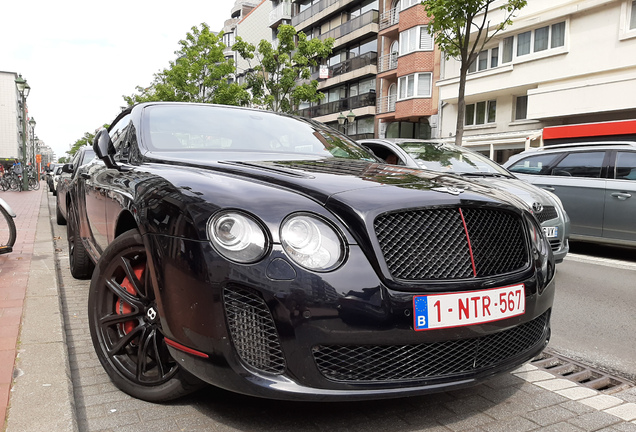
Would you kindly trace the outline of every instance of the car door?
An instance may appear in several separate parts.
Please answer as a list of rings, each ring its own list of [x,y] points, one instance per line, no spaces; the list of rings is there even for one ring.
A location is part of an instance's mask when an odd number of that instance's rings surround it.
[[[571,220],[571,237],[580,236],[602,237],[603,228],[607,164],[607,152],[602,150],[588,151],[565,151],[530,156],[515,163],[509,169],[534,184],[557,195],[561,200],[565,209]]]
[[[610,171],[611,175],[607,182],[607,187],[605,195],[605,205],[603,231],[603,236],[607,238],[636,242],[636,151],[618,151],[613,153],[611,158],[613,161]]]

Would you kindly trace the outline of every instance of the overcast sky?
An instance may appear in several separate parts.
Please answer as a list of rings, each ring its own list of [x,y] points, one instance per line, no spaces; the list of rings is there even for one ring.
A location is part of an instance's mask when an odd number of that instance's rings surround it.
[[[54,150],[58,158],[64,156],[72,144],[84,134],[112,121],[125,103],[121,95],[132,95],[137,85],[146,86],[152,82],[153,74],[168,66],[178,48],[178,43],[192,27],[206,22],[213,31],[221,31],[225,20],[229,18],[235,0],[181,0],[176,2],[141,0],[115,0],[100,2],[81,0],[32,0],[28,2],[4,1],[0,13],[0,71],[21,73],[32,89],[26,103],[30,114],[36,121],[35,134]]]

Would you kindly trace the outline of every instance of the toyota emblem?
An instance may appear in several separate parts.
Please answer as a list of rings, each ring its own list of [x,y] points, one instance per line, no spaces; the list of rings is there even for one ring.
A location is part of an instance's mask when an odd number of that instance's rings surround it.
[[[536,213],[541,213],[543,210],[543,206],[542,204],[538,202],[534,202],[532,205],[533,211]]]

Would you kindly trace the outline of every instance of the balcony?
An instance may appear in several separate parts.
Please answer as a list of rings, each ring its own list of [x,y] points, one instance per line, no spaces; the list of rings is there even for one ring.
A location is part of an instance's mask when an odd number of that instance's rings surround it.
[[[320,35],[319,38],[324,41],[325,39],[330,38],[338,39],[344,36],[362,28],[367,25],[374,23],[378,23],[379,19],[379,12],[376,10],[371,10],[325,33]]]
[[[389,113],[390,112],[395,112],[396,103],[397,99],[397,95],[390,95],[386,96],[377,98],[377,102],[376,109],[377,114]]]
[[[369,52],[345,61],[328,68],[330,78],[354,71],[376,63],[377,59],[377,52]],[[311,75],[311,79],[314,80],[319,79],[319,70]]]
[[[398,52],[394,52],[380,57],[378,63],[378,73],[380,73],[392,70],[397,69],[398,61]]]
[[[281,24],[285,20],[291,20],[292,3],[288,2],[283,2],[270,12],[269,17],[269,27],[276,27]]]
[[[376,95],[375,91],[371,91],[368,93],[348,98],[340,99],[340,100],[304,109],[299,111],[299,116],[310,118],[318,117],[350,110],[363,107],[371,106],[375,106],[376,102]]]
[[[396,7],[388,11],[381,14],[379,22],[379,29],[382,30],[392,26],[399,23],[399,8]]]
[[[295,27],[304,21],[308,19],[322,11],[328,7],[334,4],[339,2],[341,0],[323,0],[318,3],[305,10],[292,18],[292,25]]]

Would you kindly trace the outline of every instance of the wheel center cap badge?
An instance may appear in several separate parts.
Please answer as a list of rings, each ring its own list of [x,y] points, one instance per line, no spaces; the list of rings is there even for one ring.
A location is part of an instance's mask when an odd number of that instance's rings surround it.
[[[157,315],[156,311],[152,307],[148,309],[146,313],[147,317],[152,321],[153,321],[156,319]]]

